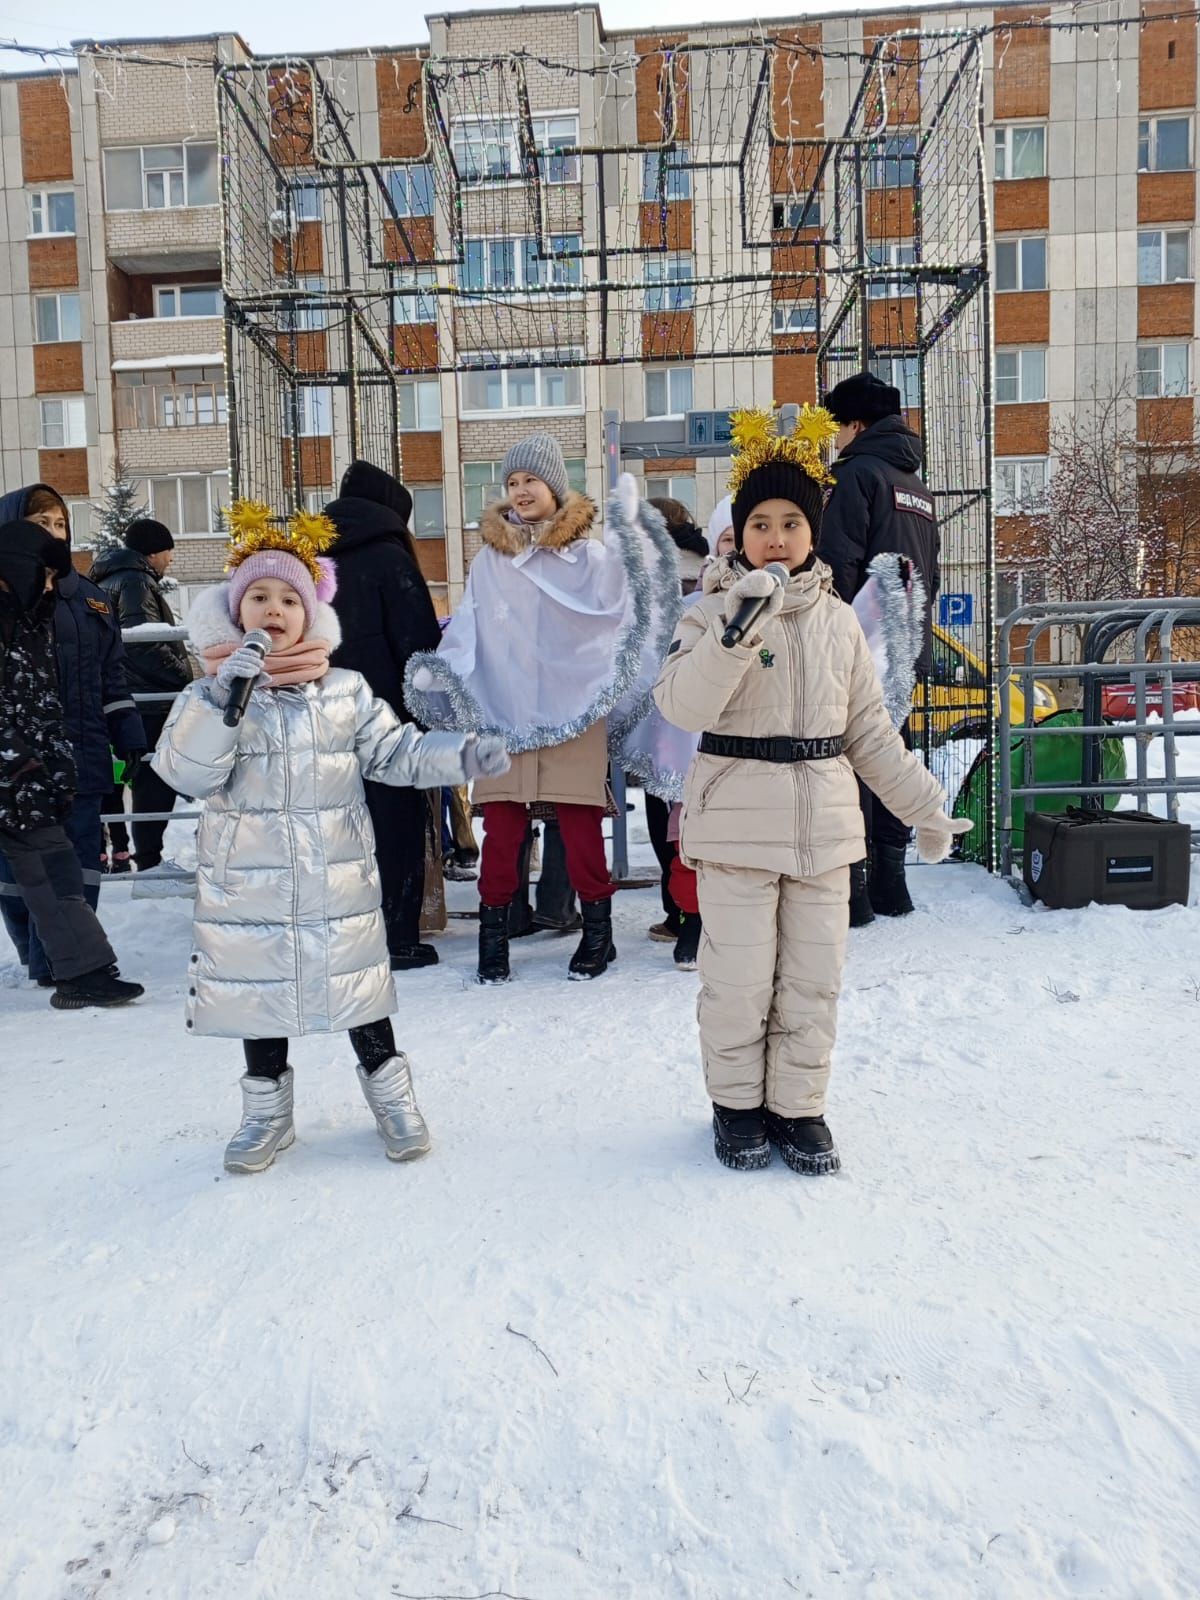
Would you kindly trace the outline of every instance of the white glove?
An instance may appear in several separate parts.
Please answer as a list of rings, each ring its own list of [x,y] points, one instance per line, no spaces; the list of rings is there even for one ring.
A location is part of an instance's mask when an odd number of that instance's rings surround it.
[[[624,516],[631,525],[637,525],[639,509],[639,499],[636,481],[630,473],[624,473],[619,476],[613,493]]]
[[[952,818],[942,813],[916,827],[916,842],[919,859],[928,864],[935,864],[944,861],[949,855],[956,838],[970,832],[975,824],[968,818]]]
[[[498,777],[509,771],[512,762],[504,742],[499,736],[486,736],[469,740],[463,750],[463,764],[465,777],[469,780]]]
[[[248,678],[266,683],[269,677],[263,670],[263,657],[257,650],[243,645],[236,650],[220,664],[216,674],[216,682],[221,689],[227,692],[231,691],[236,681]]]
[[[768,596],[768,602],[753,625],[753,636],[757,637],[762,628],[781,610],[785,595],[784,586],[776,581],[775,577],[764,569],[755,569],[746,573],[725,594],[723,617],[728,624],[733,618],[744,600]],[[742,644],[750,642],[748,636]]]

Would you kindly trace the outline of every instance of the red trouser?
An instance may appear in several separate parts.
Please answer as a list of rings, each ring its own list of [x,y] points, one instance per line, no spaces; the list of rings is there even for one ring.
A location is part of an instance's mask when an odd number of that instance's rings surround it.
[[[479,885],[481,903],[489,908],[509,906],[520,886],[519,858],[529,820],[527,806],[513,802],[492,802],[483,804],[484,837]],[[610,898],[614,891],[606,859],[602,827],[604,807],[558,803],[556,810],[566,855],[568,878],[583,902],[594,902]]]
[[[669,890],[671,897],[681,912],[687,915],[698,915],[699,911],[697,878],[694,869],[685,865],[680,857],[676,845],[676,853],[671,862],[669,876]]]

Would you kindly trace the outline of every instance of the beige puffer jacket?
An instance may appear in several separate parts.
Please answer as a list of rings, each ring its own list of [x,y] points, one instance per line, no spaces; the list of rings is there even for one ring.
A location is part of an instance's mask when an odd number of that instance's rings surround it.
[[[664,717],[684,730],[745,737],[846,738],[842,757],[785,764],[698,754],[689,772],[683,804],[681,847],[686,860],[760,869],[806,879],[862,859],[866,848],[855,773],[904,821],[914,826],[943,810],[945,792],[917,758],[906,751],[885,710],[882,691],[854,610],[833,594],[831,571],[822,561],[791,578],[781,612],[747,643],[727,650],[723,644],[725,594],[745,571],[727,556],[706,569],[703,600],[685,612],[653,694]]]

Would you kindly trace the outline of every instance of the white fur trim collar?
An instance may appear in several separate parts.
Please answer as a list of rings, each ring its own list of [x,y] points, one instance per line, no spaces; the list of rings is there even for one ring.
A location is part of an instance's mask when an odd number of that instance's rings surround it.
[[[241,642],[245,632],[229,619],[229,583],[222,583],[203,590],[191,604],[188,619],[189,637],[197,652],[201,654],[221,644]],[[328,640],[334,652],[342,643],[342,634],[336,613],[328,603],[318,602],[313,626],[305,633],[305,639],[312,637]]]

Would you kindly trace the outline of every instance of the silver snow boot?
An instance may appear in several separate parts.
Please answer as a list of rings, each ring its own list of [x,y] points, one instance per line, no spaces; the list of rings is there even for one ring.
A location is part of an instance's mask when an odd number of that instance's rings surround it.
[[[270,1166],[278,1153],[291,1145],[295,1138],[293,1115],[293,1071],[289,1066],[278,1080],[245,1074],[240,1081],[243,1099],[242,1123],[226,1147],[224,1165],[227,1171],[237,1173],[257,1173]]]
[[[375,1117],[378,1131],[384,1141],[388,1158],[394,1162],[417,1158],[429,1150],[431,1143],[428,1129],[416,1102],[409,1061],[402,1053],[389,1059],[369,1076],[360,1064],[357,1068],[358,1078],[367,1102]]]

